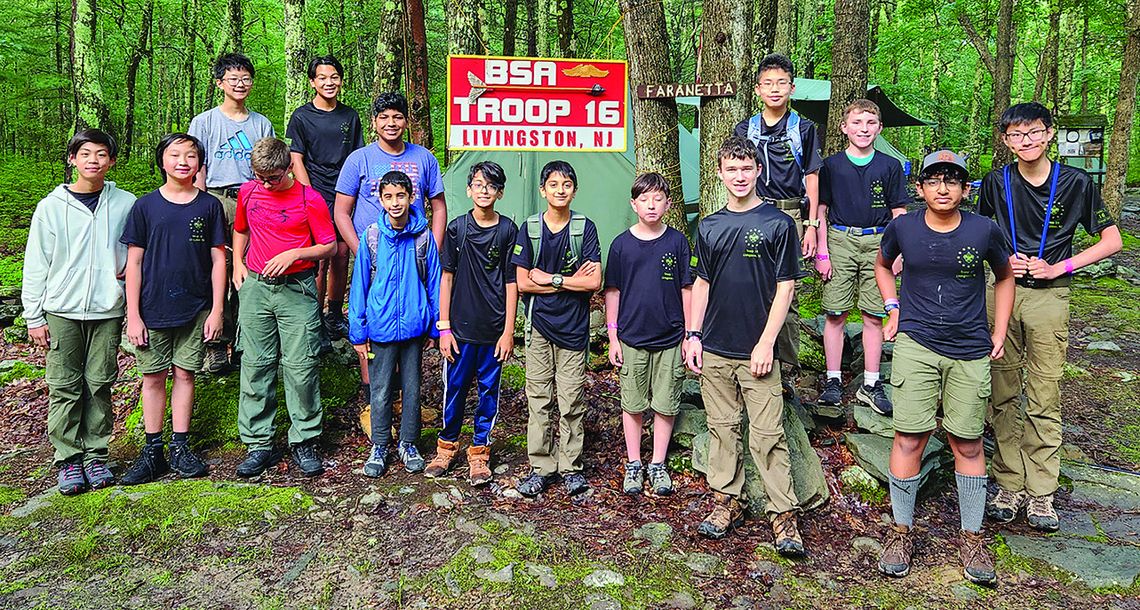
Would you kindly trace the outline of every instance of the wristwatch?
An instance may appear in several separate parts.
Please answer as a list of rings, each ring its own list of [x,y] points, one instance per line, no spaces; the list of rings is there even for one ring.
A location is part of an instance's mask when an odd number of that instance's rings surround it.
[[[447,320],[441,320],[436,322],[436,326],[437,330],[446,330],[450,329],[450,322]]]
[[[820,219],[809,219],[807,220],[803,220],[803,226],[808,227],[818,228],[820,225]]]
[[[888,313],[894,310],[898,310],[900,306],[899,303],[887,303],[884,307],[884,313]]]
[[[553,274],[551,278],[551,286],[557,289],[561,289],[563,285],[564,279],[561,274]]]
[[[696,330],[690,330],[686,332],[686,340],[690,340],[694,339],[701,340],[703,337],[702,331]]]

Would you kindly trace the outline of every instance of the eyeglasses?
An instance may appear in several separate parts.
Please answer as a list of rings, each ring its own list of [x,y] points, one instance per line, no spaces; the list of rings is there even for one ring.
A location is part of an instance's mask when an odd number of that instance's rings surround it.
[[[483,192],[494,193],[499,191],[498,187],[491,184],[483,183],[472,183],[470,186],[471,189],[476,192]]]
[[[335,74],[330,76],[324,76],[324,75],[316,77],[314,80],[321,83],[330,82],[334,84],[338,84],[342,82],[342,76]]]
[[[1043,139],[1048,130],[1047,128],[1040,128],[1025,132],[1016,131],[1005,133],[1004,136],[1009,142],[1016,144],[1023,142],[1026,137],[1032,142],[1038,142]]]
[[[251,85],[253,81],[253,78],[249,76],[243,77],[229,77],[222,79],[225,82],[231,86],[236,86],[240,84],[245,85]]]
[[[963,188],[963,181],[956,178],[928,178],[923,180],[922,181],[922,185],[927,188],[936,188],[940,185],[944,184],[948,188]]]
[[[770,88],[774,86],[777,86],[781,88],[787,87],[791,82],[791,81],[787,79],[783,79],[773,80],[765,79],[767,80],[760,81],[759,85],[763,88]]]
[[[255,173],[255,178],[260,182],[267,184],[276,184],[282,181],[288,174],[287,172],[273,176],[262,176]]]

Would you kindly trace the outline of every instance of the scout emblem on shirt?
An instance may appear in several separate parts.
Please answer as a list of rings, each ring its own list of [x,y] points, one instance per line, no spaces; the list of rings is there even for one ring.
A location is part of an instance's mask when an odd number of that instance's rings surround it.
[[[871,208],[878,208],[885,207],[884,188],[883,182],[880,180],[876,180],[871,183],[870,189],[871,191]]]
[[[487,251],[486,255],[488,259],[483,268],[488,271],[493,271],[496,267],[499,261],[501,254],[499,245],[493,243]]]
[[[765,239],[761,228],[752,228],[745,233],[745,245],[743,254],[744,258],[759,258],[761,255],[760,250],[762,241]]]
[[[193,219],[189,222],[189,241],[192,243],[206,243],[205,218],[200,216]]]
[[[963,279],[970,279],[975,277],[977,272],[977,266],[980,257],[977,249],[971,246],[966,246],[959,250],[956,259],[960,266],[960,269],[956,277]]]
[[[661,258],[661,262],[663,269],[661,279],[665,281],[671,281],[675,279],[674,273],[676,262],[676,256],[672,253],[667,253]]]
[[[1063,202],[1055,201],[1054,204],[1053,212],[1050,217],[1049,230],[1060,230],[1062,227],[1065,214],[1065,207]]]
[[[576,260],[569,246],[568,245],[563,258],[563,265],[560,274],[565,275],[574,273],[574,265]]]
[[[351,128],[352,126],[350,122],[346,120],[340,124],[340,130],[342,134],[342,140],[341,144],[346,145],[351,144]]]

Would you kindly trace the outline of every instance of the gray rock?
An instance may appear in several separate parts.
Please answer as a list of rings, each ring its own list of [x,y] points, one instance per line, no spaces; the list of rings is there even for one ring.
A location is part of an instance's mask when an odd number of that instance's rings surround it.
[[[700,383],[698,379],[687,378],[683,381],[680,401],[682,404],[687,403],[703,409],[704,404],[700,389]]]
[[[1072,481],[1072,496],[1075,500],[1095,503],[1107,507],[1112,507],[1120,510],[1131,511],[1140,505],[1140,477],[1074,464],[1067,463],[1062,465],[1061,473]]]
[[[513,572],[513,564],[509,564],[496,571],[488,569],[478,569],[473,572],[476,577],[489,582],[500,583],[508,583],[512,581],[514,577]]]
[[[557,588],[558,582],[551,567],[532,563],[527,563],[526,566],[527,573],[539,580],[540,585],[546,588]]]
[[[622,586],[626,583],[624,577],[620,574],[614,571],[607,569],[598,569],[586,576],[583,580],[583,584],[588,587],[600,588],[610,586]]]
[[[445,573],[445,584],[452,597],[457,597],[462,594],[462,590],[451,573]]]
[[[494,562],[494,555],[488,547],[482,546],[473,546],[468,549],[468,552],[477,564],[484,564]]]
[[[881,416],[865,405],[860,404],[853,407],[854,418],[857,426],[859,429],[870,433],[893,439],[894,435],[893,418]]]
[[[634,539],[640,539],[648,541],[653,548],[662,549],[670,545],[673,534],[673,529],[668,523],[652,522],[643,525],[633,532]]]
[[[384,495],[375,491],[373,491],[361,497],[359,502],[361,506],[373,506],[382,503],[384,500]]]
[[[1059,508],[1057,510],[1061,530],[1065,535],[1080,536],[1088,536],[1095,537],[1101,535],[1089,514],[1089,513],[1081,511],[1071,511]]]
[[[844,441],[859,465],[871,475],[880,481],[887,482],[889,469],[889,456],[893,440],[874,434],[848,433],[844,435]],[[928,442],[923,457],[923,463],[920,475],[924,487],[930,480],[930,474],[941,467],[952,458],[946,458],[943,452],[945,445],[936,438],[931,437]]]
[[[1115,511],[1093,513],[1100,528],[1107,537],[1134,544],[1140,539],[1137,534],[1140,530],[1140,514],[1132,514]]]
[[[697,607],[697,602],[690,593],[682,591],[674,593],[671,597],[660,602],[661,607],[670,609],[683,610],[689,610]]]
[[[19,518],[30,516],[51,503],[52,498],[58,495],[57,491],[53,486],[24,502],[23,504],[13,509],[10,514],[12,517]]]
[[[1122,350],[1119,345],[1112,341],[1095,341],[1088,344],[1086,348],[1086,351],[1121,352]]]
[[[435,507],[443,509],[450,509],[454,507],[454,503],[451,496],[447,493],[441,492],[432,493],[432,502]]]
[[[672,441],[684,447],[691,447],[693,438],[697,435],[708,431],[706,413],[704,409],[692,403],[682,402],[678,413],[675,419],[672,434]]]
[[[486,533],[476,522],[460,516],[455,518],[455,527],[458,531],[472,535],[480,535]]]
[[[752,610],[758,607],[758,605],[755,599],[749,596],[743,595],[734,596],[730,601],[730,608],[733,610]]]
[[[683,560],[684,564],[692,570],[701,574],[712,575],[720,572],[723,564],[721,558],[717,556],[703,553],[698,553],[694,552],[686,555]]]
[[[748,574],[749,577],[755,580],[761,580],[769,583],[773,583],[777,581],[783,576],[784,570],[781,566],[773,562],[765,560],[757,560],[752,566]]]
[[[882,551],[882,544],[873,538],[865,537],[856,537],[851,541],[852,549],[858,554],[869,554],[877,557]]]
[[[842,406],[815,404],[811,410],[812,415],[820,419],[824,420],[824,423],[828,423],[846,419],[846,408]]]
[[[1005,533],[1005,541],[1013,553],[1043,561],[1072,574],[1091,588],[1118,587],[1130,587],[1140,574],[1140,548],[1132,546],[1116,546],[1088,541],[1084,539],[1059,536],[1043,537],[1030,537]]]
[[[950,588],[951,592],[956,599],[967,602],[976,601],[981,595],[972,587],[964,581],[953,584]]]
[[[608,595],[602,593],[597,592],[587,595],[585,601],[588,606],[589,610],[621,610],[621,603]]]

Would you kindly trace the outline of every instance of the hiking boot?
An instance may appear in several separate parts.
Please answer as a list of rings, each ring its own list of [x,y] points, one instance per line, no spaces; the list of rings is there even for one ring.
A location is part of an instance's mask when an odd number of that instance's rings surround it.
[[[293,445],[292,450],[293,459],[305,477],[314,477],[323,473],[324,469],[322,461],[317,451],[316,442],[307,442]]]
[[[236,476],[243,478],[249,478],[261,475],[273,462],[273,452],[268,449],[256,449],[248,452],[246,458],[236,467]]]
[[[625,494],[634,495],[641,493],[644,483],[644,475],[641,461],[627,462],[623,483],[623,490]]]
[[[773,533],[777,552],[781,555],[787,557],[801,557],[807,554],[801,537],[798,531],[798,519],[795,511],[786,511],[775,516],[772,522]]]
[[[65,496],[70,496],[79,494],[87,491],[88,485],[84,475],[83,468],[80,464],[72,463],[61,464],[58,476],[58,488],[60,493]]]
[[[553,475],[544,476],[533,470],[530,474],[519,483],[517,487],[517,491],[524,496],[532,498],[536,497],[547,489],[552,482],[554,477]]]
[[[189,478],[195,478],[205,476],[209,472],[208,464],[189,448],[188,443],[182,442],[171,443],[170,450],[170,469],[174,470],[180,477]]]
[[[373,445],[371,453],[369,458],[363,466],[363,475],[374,478],[379,477],[386,473],[388,466],[388,452],[387,448],[379,445]]]
[[[963,530],[960,536],[960,555],[963,565],[965,578],[978,585],[992,585],[996,583],[996,575],[993,558],[987,546],[989,539],[980,532],[970,532]]]
[[[322,357],[332,353],[333,349],[332,343],[324,327],[322,326],[318,333],[319,339],[319,345],[318,356]]]
[[[491,482],[493,478],[492,472],[489,466],[490,456],[490,446],[472,446],[467,449],[467,457],[469,469],[469,481],[472,486],[480,486]]]
[[[1026,511],[1026,515],[1030,526],[1035,529],[1047,532],[1055,532],[1059,530],[1059,518],[1053,506],[1053,494],[1041,496],[1028,496]]]
[[[652,463],[648,466],[647,471],[650,487],[656,495],[662,496],[672,494],[674,489],[672,480],[668,473],[664,463]]]
[[[435,456],[427,466],[425,470],[425,476],[429,478],[436,478],[445,475],[452,465],[459,450],[459,446],[458,442],[450,442],[442,440],[437,440],[437,452]]]
[[[103,460],[94,460],[83,465],[83,472],[88,484],[92,490],[96,490],[108,487],[114,484],[114,476]]]
[[[817,400],[820,405],[831,406],[839,406],[841,402],[843,389],[841,379],[828,377],[825,381],[823,388]]]
[[[398,452],[400,460],[404,465],[406,472],[413,473],[422,472],[425,468],[425,461],[418,451],[417,447],[411,442],[400,442],[398,446]]]
[[[121,484],[126,486],[148,483],[156,480],[168,472],[169,468],[165,455],[164,445],[160,444],[148,444],[143,447],[138,458],[132,464],[121,480]]]
[[[868,406],[876,413],[885,417],[891,417],[893,413],[893,406],[886,394],[882,380],[878,380],[872,385],[860,385],[856,392],[856,398]]]
[[[586,479],[582,473],[576,472],[563,475],[563,485],[568,496],[575,496],[588,490],[589,486]]]
[[[885,542],[878,563],[878,571],[885,575],[895,577],[904,577],[909,573],[913,555],[913,543],[910,526],[892,525]]]
[[[207,344],[202,369],[203,372],[215,375],[221,375],[226,373],[230,367],[230,362],[228,350],[228,346],[224,344]]]
[[[698,533],[708,538],[717,539],[723,538],[730,530],[741,525],[744,521],[743,508],[739,501],[734,497],[717,492],[713,492],[713,498],[714,502],[712,512],[698,525]]]
[[[331,310],[324,315],[322,325],[330,341],[335,341],[346,337],[348,333],[348,322],[343,312]]]
[[[991,519],[999,523],[1009,523],[1015,520],[1020,510],[1025,504],[1026,500],[1026,496],[1024,492],[1011,492],[999,487],[998,491],[986,507],[986,515]]]

